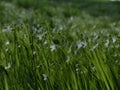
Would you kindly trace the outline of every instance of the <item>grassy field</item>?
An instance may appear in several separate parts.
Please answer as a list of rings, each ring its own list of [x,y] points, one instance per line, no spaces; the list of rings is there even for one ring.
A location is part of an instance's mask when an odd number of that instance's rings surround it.
[[[74,2],[64,2],[48,1],[50,2],[35,0],[1,0],[0,3],[0,90],[120,90],[120,15],[120,2]]]

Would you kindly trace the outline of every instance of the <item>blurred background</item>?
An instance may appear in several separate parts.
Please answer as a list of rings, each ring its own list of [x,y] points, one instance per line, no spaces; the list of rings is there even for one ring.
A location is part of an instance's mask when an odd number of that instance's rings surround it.
[[[106,16],[112,18],[114,20],[120,20],[120,4],[119,0],[86,0],[0,0],[0,19],[2,22],[3,23],[7,23],[13,21],[15,21],[17,23],[22,20],[22,22],[26,22],[28,19],[24,18],[22,18],[26,16],[21,14],[26,13],[27,16],[25,17],[29,18],[27,17],[32,17],[37,16],[35,17],[40,17],[40,15],[46,16],[47,17],[51,17],[56,16],[61,17],[68,18],[72,16],[78,16],[82,14],[82,13],[86,13],[91,16],[93,17],[97,17]],[[27,15],[29,13],[31,14]],[[9,18],[8,16],[9,14]],[[19,21],[18,19],[19,17]]]

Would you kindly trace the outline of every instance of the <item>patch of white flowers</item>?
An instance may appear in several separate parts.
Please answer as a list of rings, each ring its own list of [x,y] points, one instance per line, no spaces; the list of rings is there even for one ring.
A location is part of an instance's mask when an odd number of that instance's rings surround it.
[[[2,32],[12,32],[12,30],[11,26],[7,26],[6,28],[2,29]]]

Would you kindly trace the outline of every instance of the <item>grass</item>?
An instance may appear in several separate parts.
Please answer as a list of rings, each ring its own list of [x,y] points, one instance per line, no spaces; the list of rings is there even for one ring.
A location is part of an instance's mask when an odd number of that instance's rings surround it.
[[[50,2],[42,1],[42,2],[30,0],[31,1],[23,0],[10,0],[2,0],[0,3],[0,90],[120,90],[120,75],[119,70],[120,72],[120,39],[120,27],[119,14],[120,12],[118,8],[119,6],[118,2],[82,2],[79,4],[75,2],[74,3],[68,2],[62,2],[48,1]]]

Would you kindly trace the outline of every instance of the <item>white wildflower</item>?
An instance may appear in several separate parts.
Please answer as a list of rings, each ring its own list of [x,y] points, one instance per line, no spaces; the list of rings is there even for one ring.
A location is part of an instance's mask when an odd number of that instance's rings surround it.
[[[59,26],[59,30],[63,30],[64,27],[61,25]]]
[[[85,48],[87,45],[86,41],[78,41],[77,44],[78,49],[82,48],[81,47]]]
[[[117,42],[116,41],[116,37],[113,37],[112,40],[113,43]]]
[[[84,74],[84,71],[79,72],[82,74]]]
[[[11,43],[8,41],[7,40],[5,44],[8,45]]]
[[[95,32],[92,34],[95,36],[97,36],[97,33]]]
[[[18,48],[22,47],[20,46],[22,45],[18,45]]]
[[[118,63],[120,61],[116,60],[115,59],[115,63]]]
[[[96,71],[96,69],[94,65],[92,68],[92,71]]]
[[[79,68],[76,68],[76,72],[80,71],[79,70]]]
[[[9,62],[7,66],[5,66],[5,68],[6,70],[10,68],[11,66],[11,64]]]
[[[50,47],[51,51],[53,51],[57,48],[56,47],[53,43]]]
[[[42,40],[42,35],[40,34],[38,34],[37,37],[39,40]]]
[[[105,47],[108,47],[109,43],[109,40],[107,38],[105,45]]]
[[[40,65],[35,66],[38,68],[40,68]]]
[[[36,51],[33,51],[33,55],[37,54],[36,53]]]
[[[80,42],[78,43],[77,44],[78,49],[82,47],[84,45]]]
[[[70,60],[70,56],[68,56],[66,61],[68,64]]]
[[[47,80],[47,75],[46,74],[42,74],[44,82],[45,81]]]
[[[8,26],[1,31],[3,32],[11,32],[12,30],[13,29],[9,26]]]
[[[82,70],[82,71],[79,73],[84,74],[87,72]]]
[[[44,44],[45,46],[47,43],[47,41],[45,41]]]
[[[72,21],[74,20],[73,16],[71,16],[69,20]]]

